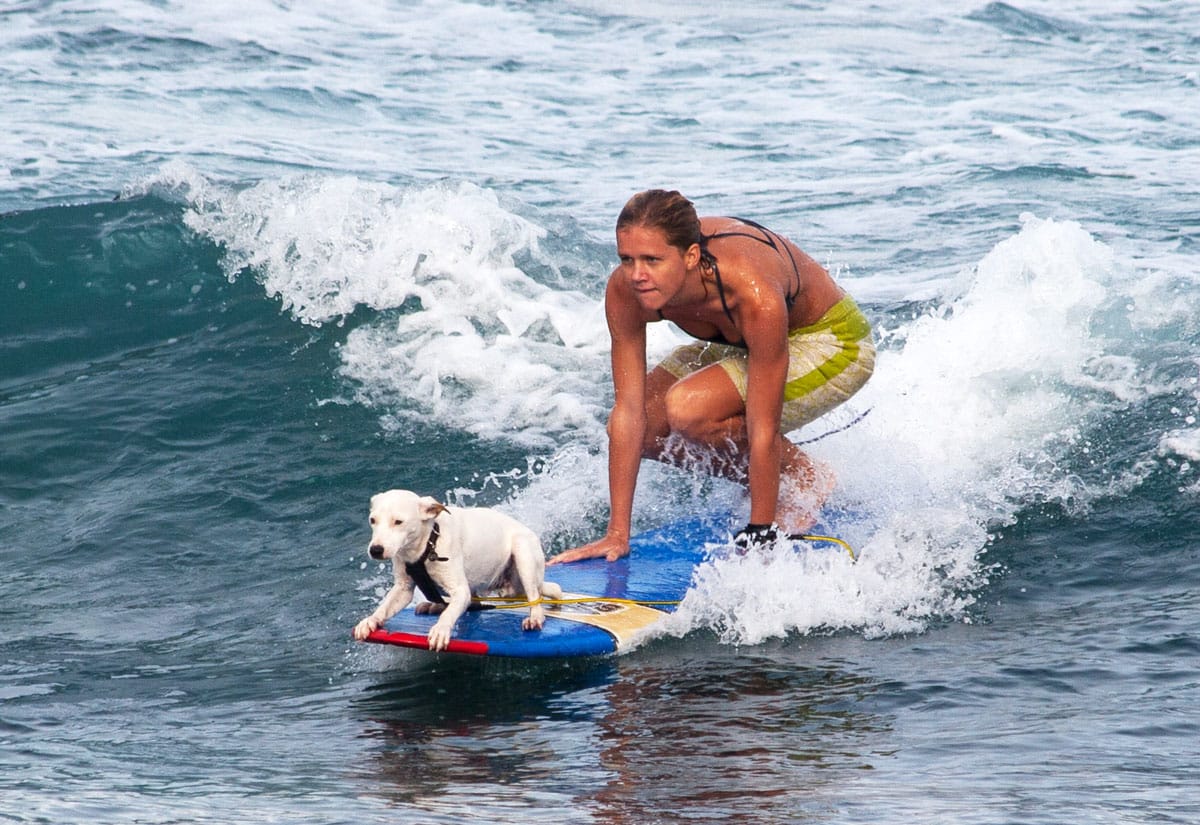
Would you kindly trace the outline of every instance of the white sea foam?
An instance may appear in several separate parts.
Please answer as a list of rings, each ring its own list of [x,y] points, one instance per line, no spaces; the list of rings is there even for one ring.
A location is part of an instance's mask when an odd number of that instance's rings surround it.
[[[1196,372],[1184,381],[1190,386],[1190,394],[1194,404],[1187,407],[1181,405],[1172,407],[1170,411],[1178,421],[1179,426],[1163,433],[1158,442],[1158,455],[1163,458],[1184,477],[1191,475],[1194,468],[1200,464],[1200,359],[1196,359],[1192,362]],[[1189,488],[1193,493],[1200,492],[1200,481],[1193,481]]]
[[[375,319],[352,330],[340,348],[341,372],[355,386],[359,400],[379,410],[386,426],[401,427],[415,415],[437,425],[546,450],[569,435],[573,441],[596,445],[602,437],[608,397],[608,335],[597,294],[609,261],[574,260],[566,263],[583,272],[589,292],[546,284],[563,282],[562,260],[540,249],[546,230],[502,205],[495,193],[463,182],[399,188],[349,177],[305,176],[267,181],[240,190],[214,184],[178,163],[135,187],[136,191],[173,190],[192,205],[184,219],[191,228],[222,246],[228,276],[250,271],[297,321],[317,325],[342,322],[359,307],[377,311]],[[653,329],[651,351],[661,351],[679,336],[662,325]],[[518,258],[547,274],[535,279],[517,265]]]
[[[1072,387],[1084,381],[1088,363],[1105,355],[1104,341],[1090,334],[1090,319],[1105,299],[1113,265],[1111,252],[1076,224],[1026,218],[1021,233],[1001,243],[953,287],[954,293],[902,331],[903,349],[884,352],[866,394],[876,410],[862,429],[920,470],[935,495],[962,490],[969,499],[1003,500],[1012,493],[1010,484],[1040,484],[1041,473],[1022,465],[1031,448],[1080,424],[1080,411]]]
[[[1175,430],[1164,434],[1159,443],[1160,454],[1167,455],[1173,454],[1189,462],[1200,462],[1200,429],[1192,429],[1190,430]]]

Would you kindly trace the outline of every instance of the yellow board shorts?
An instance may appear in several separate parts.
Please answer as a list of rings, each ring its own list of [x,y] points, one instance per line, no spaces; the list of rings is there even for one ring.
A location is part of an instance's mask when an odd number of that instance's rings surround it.
[[[789,365],[782,409],[781,432],[790,432],[816,419],[846,401],[864,385],[874,370],[875,351],[869,322],[848,294],[830,308],[815,324],[791,330],[788,335]],[[658,366],[680,379],[710,365],[719,364],[729,376],[744,402],[747,392],[747,349],[737,346],[702,341],[677,347]]]

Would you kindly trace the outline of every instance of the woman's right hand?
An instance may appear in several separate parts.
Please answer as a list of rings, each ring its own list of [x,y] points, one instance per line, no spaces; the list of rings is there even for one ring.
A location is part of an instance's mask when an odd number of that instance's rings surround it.
[[[628,539],[621,537],[606,535],[600,539],[582,546],[567,550],[547,560],[547,566],[577,561],[585,559],[604,557],[607,561],[611,562],[629,554],[630,548]]]

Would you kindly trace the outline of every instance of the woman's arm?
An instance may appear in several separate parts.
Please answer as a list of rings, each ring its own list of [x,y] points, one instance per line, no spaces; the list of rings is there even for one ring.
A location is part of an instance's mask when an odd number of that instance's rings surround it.
[[[615,278],[610,278],[606,294],[606,313],[612,342],[611,355],[615,399],[608,423],[609,449],[608,473],[610,505],[609,523],[605,536],[596,541],[564,552],[552,558],[548,565],[602,556],[611,561],[628,554],[634,494],[641,460],[646,428],[645,394],[646,376],[646,322],[636,301],[623,290]]]
[[[609,449],[610,518],[608,536],[623,539],[627,545],[631,529],[633,499],[641,460],[646,428],[645,390],[646,382],[646,324],[639,306],[616,284],[610,284],[606,300],[606,309],[612,341],[612,365],[615,399],[608,427]]]
[[[745,424],[748,450],[748,482],[751,504],[749,522],[768,525],[775,521],[779,491],[781,462],[779,433],[784,389],[788,368],[788,311],[785,299],[779,289],[766,287],[754,288],[754,279],[740,280],[736,319],[748,351],[748,368]]]

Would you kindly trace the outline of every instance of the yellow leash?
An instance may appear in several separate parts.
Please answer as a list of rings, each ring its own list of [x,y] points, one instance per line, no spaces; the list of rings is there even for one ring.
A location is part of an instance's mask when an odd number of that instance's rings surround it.
[[[839,545],[845,549],[853,562],[857,562],[857,555],[849,543],[837,537],[805,534],[792,534],[787,537],[790,539],[810,541],[820,541],[834,543]]]
[[[530,607],[538,604],[554,606],[600,602],[604,603],[643,606],[661,606],[678,605],[680,600],[643,600],[614,597],[579,597],[567,599],[541,599],[532,602],[519,597],[488,597],[484,598],[474,597],[471,604],[487,609],[518,609]],[[857,563],[857,555],[849,543],[837,537],[805,534],[793,534],[786,537],[791,540],[820,541],[838,544],[847,551],[852,561]]]
[[[537,604],[554,606],[600,602],[607,603],[641,606],[670,605],[678,605],[680,600],[641,600],[613,597],[581,597],[566,599],[551,599],[545,598],[532,602],[519,597],[488,597],[482,598],[476,597],[471,600],[473,605],[478,605],[491,609],[519,609],[533,606]]]

